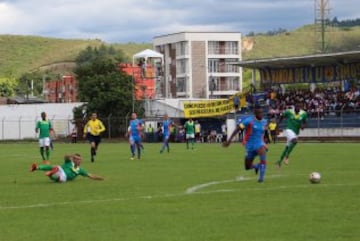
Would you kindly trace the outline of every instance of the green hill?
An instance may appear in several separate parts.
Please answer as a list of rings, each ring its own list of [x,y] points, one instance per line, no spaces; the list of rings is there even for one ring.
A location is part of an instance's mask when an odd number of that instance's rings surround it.
[[[98,39],[90,40],[80,40],[78,39],[70,40],[32,36],[0,35],[0,77],[17,77],[23,73],[33,71],[46,69],[47,66],[58,65],[61,63],[73,63],[79,52],[89,46],[96,47],[106,43]],[[152,44],[137,44],[129,43],[127,44],[113,44],[114,48],[123,50],[127,56],[131,56],[135,53],[147,48],[151,48]],[[64,64],[62,65],[65,69],[70,65]]]
[[[74,60],[80,51],[89,46],[95,47],[103,44],[108,45],[108,44],[97,39],[87,40],[76,39],[70,40],[32,36],[0,35],[0,77],[18,77],[23,73],[40,70],[51,70],[61,72],[72,67]],[[250,37],[244,37],[244,42],[250,43],[249,48],[243,51],[243,60],[263,58],[304,55],[318,53],[319,47],[319,35],[316,35],[313,25],[308,25],[293,31],[272,36],[260,34]],[[360,49],[360,27],[354,27],[350,28],[331,28],[326,33],[326,48],[327,52],[334,52]],[[136,43],[127,43],[125,44],[111,44],[117,49],[121,49],[130,60],[133,54],[148,48],[153,48],[151,43],[138,44]]]
[[[252,49],[243,52],[243,60],[266,58],[307,55],[312,54],[320,53],[321,47],[321,36],[319,32],[316,33],[313,25],[308,25],[291,32],[287,32],[273,36],[263,35],[256,35],[252,37],[246,37],[243,39],[252,43]],[[333,27],[328,29],[325,33],[325,51],[329,53],[354,50],[360,50],[360,26],[349,28],[337,28]]]

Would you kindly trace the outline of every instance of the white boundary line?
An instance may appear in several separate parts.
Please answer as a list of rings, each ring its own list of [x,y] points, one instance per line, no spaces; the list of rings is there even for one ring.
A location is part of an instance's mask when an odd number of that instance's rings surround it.
[[[227,192],[250,191],[265,191],[280,190],[292,188],[309,188],[315,186],[319,187],[346,186],[359,186],[359,184],[311,184],[293,185],[273,187],[266,187],[262,185],[259,185],[259,188],[254,187],[250,188],[225,189],[221,189],[208,191],[197,191],[200,189],[213,185],[232,182],[243,181],[251,180],[256,178],[246,178],[241,176],[231,180],[215,181],[203,184],[197,185],[193,187],[187,189],[185,192],[170,194],[150,195],[134,197],[124,198],[100,199],[98,200],[84,200],[63,202],[45,203],[41,203],[29,205],[9,206],[0,206],[0,211],[5,210],[23,209],[42,208],[46,208],[56,206],[77,205],[89,203],[113,202],[117,202],[134,200],[149,199],[170,198],[177,197],[190,196],[196,194],[203,194],[223,193]],[[280,177],[275,175],[273,176],[269,176],[266,178],[273,177]]]

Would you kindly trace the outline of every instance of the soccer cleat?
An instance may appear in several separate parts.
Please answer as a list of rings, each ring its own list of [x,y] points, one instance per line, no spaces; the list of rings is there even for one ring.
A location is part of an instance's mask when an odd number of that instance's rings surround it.
[[[284,164],[288,165],[289,163],[289,158],[287,156],[284,160]]]
[[[280,161],[276,161],[275,164],[279,170],[281,167],[281,161],[279,160]]]
[[[59,168],[58,170],[58,167],[54,167],[49,171],[44,174],[49,177],[58,172]]]
[[[49,165],[50,163],[51,162],[47,160],[43,160],[43,164]]]
[[[35,163],[33,163],[30,169],[30,172],[35,172],[33,171],[37,170],[37,164]]]
[[[264,182],[264,179],[260,178],[259,180],[258,178],[258,183],[260,183]]]

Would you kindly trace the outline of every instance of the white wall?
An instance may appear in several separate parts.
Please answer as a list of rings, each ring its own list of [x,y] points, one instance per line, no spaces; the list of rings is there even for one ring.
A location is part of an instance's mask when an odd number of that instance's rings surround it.
[[[49,120],[51,120],[55,131],[58,135],[62,136],[70,134],[73,127],[72,121],[73,117],[73,111],[74,107],[80,106],[84,103],[78,102],[76,103],[62,103],[40,104],[32,104],[0,105],[0,140],[7,140],[31,138],[37,138],[37,134],[35,132],[35,126],[37,121],[41,119],[41,112],[46,112]]]

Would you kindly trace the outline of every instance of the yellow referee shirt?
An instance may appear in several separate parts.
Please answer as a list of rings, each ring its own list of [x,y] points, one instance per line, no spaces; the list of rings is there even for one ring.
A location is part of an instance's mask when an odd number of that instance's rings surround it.
[[[101,134],[101,132],[105,131],[106,130],[105,127],[101,121],[97,119],[93,120],[92,119],[87,122],[87,123],[84,127],[84,134],[89,133],[94,136],[97,136]]]

